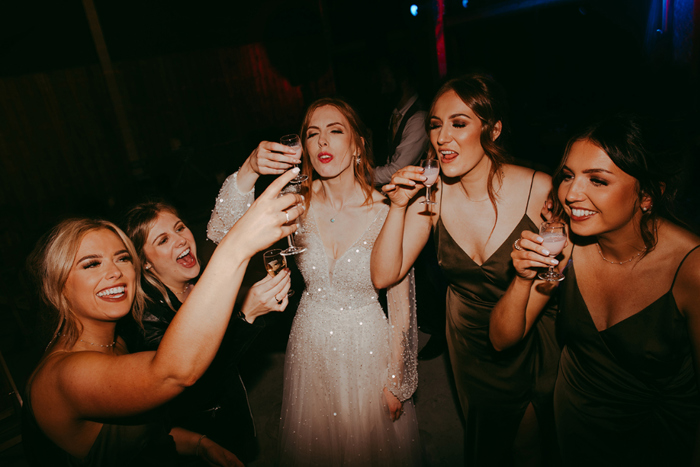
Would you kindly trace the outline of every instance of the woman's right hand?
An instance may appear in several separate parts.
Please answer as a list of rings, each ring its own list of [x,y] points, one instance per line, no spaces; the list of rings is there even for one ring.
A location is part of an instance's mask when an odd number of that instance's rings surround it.
[[[233,242],[234,248],[242,252],[243,256],[249,258],[259,251],[271,245],[282,238],[295,232],[297,228],[295,221],[304,211],[303,198],[300,194],[288,193],[278,198],[280,192],[299,172],[298,167],[286,172],[271,183],[268,187],[255,201],[243,216],[234,225],[226,235],[218,247]]]
[[[403,207],[407,206],[411,199],[424,187],[423,182],[428,179],[423,174],[424,168],[415,166],[407,166],[400,169],[392,175],[392,178],[390,183],[382,187],[382,191],[388,196],[392,204],[398,207]]]
[[[529,231],[523,231],[520,238],[515,241],[511,255],[517,276],[529,280],[534,280],[540,269],[559,264],[559,261],[548,256],[548,252],[543,245],[543,238],[536,233]]]
[[[259,175],[279,175],[292,168],[297,164],[301,163],[301,152],[295,150],[289,146],[278,143],[266,141],[261,141],[258,146],[250,155],[246,161],[252,170]]]
[[[288,303],[287,293],[290,289],[291,283],[290,270],[285,268],[275,276],[266,275],[263,279],[255,283],[249,290],[246,296],[243,304],[241,310],[246,319],[249,323],[253,323],[257,317],[273,311],[279,312],[284,311]]]

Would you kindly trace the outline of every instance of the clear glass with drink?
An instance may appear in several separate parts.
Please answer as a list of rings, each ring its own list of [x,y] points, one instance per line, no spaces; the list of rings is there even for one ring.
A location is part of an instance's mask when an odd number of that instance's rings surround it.
[[[281,255],[287,256],[299,254],[305,252],[306,248],[296,246],[294,237],[296,233],[293,233],[287,236],[288,245],[287,249],[281,251]],[[290,183],[284,187],[279,196],[283,196],[288,193],[298,193],[301,185],[300,184]]]
[[[265,268],[269,275],[274,277],[287,267],[287,262],[285,257],[282,253],[282,249],[275,249],[267,251],[263,254],[264,265],[265,263]],[[290,297],[295,293],[291,288],[286,295]]]
[[[302,149],[301,140],[299,136],[295,134],[291,134],[283,136],[280,140],[280,143],[293,148],[297,152],[297,156],[299,160],[301,160],[302,154]],[[290,183],[299,184],[308,179],[308,176],[300,174],[290,181]]]
[[[436,181],[439,174],[439,163],[437,159],[428,159],[421,161],[421,165],[424,169],[423,175],[428,178],[423,183],[426,187],[426,195],[425,200],[420,203],[425,205],[435,204],[431,198],[431,187]]]
[[[556,221],[541,223],[540,230],[540,236],[544,239],[542,246],[549,251],[549,257],[553,258],[560,254],[567,242],[566,228],[564,223]],[[554,270],[554,266],[550,266],[548,271],[539,273],[538,277],[543,280],[554,282],[563,280],[566,277],[558,271]]]

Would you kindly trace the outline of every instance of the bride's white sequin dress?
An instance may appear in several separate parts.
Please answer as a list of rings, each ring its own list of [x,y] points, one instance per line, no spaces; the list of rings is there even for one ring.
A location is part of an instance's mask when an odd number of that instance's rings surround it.
[[[422,464],[422,457],[414,406],[410,399],[417,385],[415,317],[408,279],[388,292],[389,319],[385,316],[370,278],[370,253],[388,212],[388,207],[382,207],[352,246],[336,260],[329,258],[319,235],[312,208],[302,219],[296,243],[308,250],[294,258],[307,284],[294,319],[286,352],[284,391],[281,415],[279,465],[318,466],[409,466]],[[233,174],[223,185],[208,227],[208,237],[218,243],[252,202],[253,193],[240,194]],[[388,387],[403,403],[404,414],[395,423],[390,420],[383,394],[383,387]]]

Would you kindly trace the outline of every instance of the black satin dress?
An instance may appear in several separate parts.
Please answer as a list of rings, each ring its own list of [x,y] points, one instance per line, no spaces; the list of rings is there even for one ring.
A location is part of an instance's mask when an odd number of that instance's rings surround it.
[[[644,309],[603,331],[598,331],[579,290],[572,259],[565,272],[566,278],[561,284],[561,312],[557,323],[563,347],[554,401],[558,437],[565,466],[689,466],[700,417],[700,398],[686,319],[679,311],[671,289]]]
[[[481,265],[476,264],[457,244],[439,218],[434,233],[438,259],[448,284],[446,304],[448,346],[456,385],[465,420],[465,466],[512,466],[512,449],[518,428],[528,405],[532,403],[536,411],[543,443],[544,464],[549,466],[556,461],[550,455],[556,457],[556,447],[552,409],[552,396],[560,351],[555,335],[556,306],[552,301],[540,315],[528,336],[515,346],[501,352],[496,351],[490,343],[488,326],[491,311],[507,289],[515,275],[510,255],[513,243],[524,229],[538,232],[538,228],[527,215],[528,194],[523,217],[500,247]]]

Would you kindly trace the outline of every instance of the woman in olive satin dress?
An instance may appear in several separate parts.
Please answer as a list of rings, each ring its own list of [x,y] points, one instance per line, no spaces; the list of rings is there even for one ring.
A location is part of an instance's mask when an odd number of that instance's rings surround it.
[[[534,280],[538,269],[556,262],[566,275],[560,286],[561,301],[557,327],[563,347],[554,400],[556,427],[565,466],[674,465],[698,465],[700,406],[697,365],[700,342],[700,237],[671,221],[670,202],[678,185],[665,175],[666,162],[662,165],[646,148],[642,127],[635,118],[615,115],[592,126],[572,140],[554,177],[554,216],[566,220],[570,226],[570,242],[560,262],[545,256],[540,236],[525,231],[512,254],[517,276],[492,315],[491,328],[492,341],[507,348],[529,333],[531,290],[543,281]]]
[[[424,203],[422,167],[407,167],[396,172],[391,183],[382,188],[391,200],[390,211],[372,253],[372,277],[376,287],[385,287],[403,275],[410,268],[432,232],[440,265],[448,282],[447,303],[447,337],[450,359],[465,420],[465,464],[470,466],[535,465],[552,463],[548,455],[555,452],[551,400],[559,351],[554,334],[554,306],[545,300],[542,306],[545,310],[534,324],[534,331],[521,343],[505,352],[498,352],[489,342],[488,327],[491,310],[508,287],[514,275],[509,250],[522,230],[537,231],[542,207],[551,188],[550,177],[546,174],[510,164],[502,143],[505,121],[505,103],[499,86],[489,76],[474,74],[448,81],[438,92],[430,109],[428,125],[432,155],[439,158],[441,176],[434,186],[436,203],[429,208]]]

